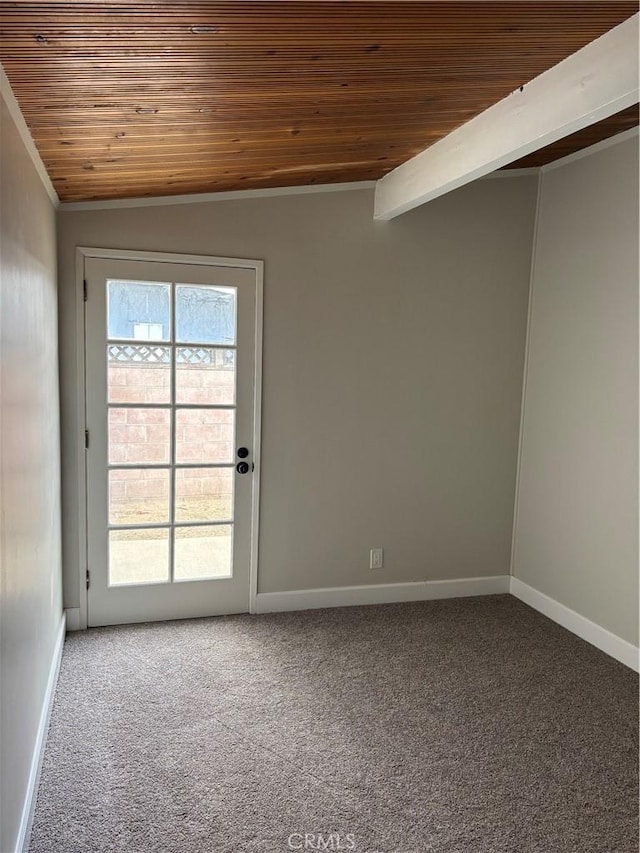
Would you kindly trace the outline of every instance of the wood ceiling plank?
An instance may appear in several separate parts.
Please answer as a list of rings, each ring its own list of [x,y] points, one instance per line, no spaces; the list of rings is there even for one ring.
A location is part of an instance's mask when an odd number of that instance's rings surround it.
[[[185,0],[179,3],[134,0],[82,2],[55,0],[47,3],[0,2],[0,58],[46,166],[51,170],[61,200],[99,197],[192,191],[282,185],[377,178],[575,51],[635,13],[637,4],[620,0],[553,2],[543,0],[411,2],[278,2]],[[180,160],[200,176],[180,178]]]

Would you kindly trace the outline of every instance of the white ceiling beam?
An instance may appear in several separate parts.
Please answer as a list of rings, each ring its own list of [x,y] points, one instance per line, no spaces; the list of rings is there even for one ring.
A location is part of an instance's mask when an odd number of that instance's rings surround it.
[[[640,14],[636,14],[517,90],[386,175],[376,183],[374,219],[388,220],[504,166],[581,129],[606,118],[638,102],[639,54],[638,43]]]

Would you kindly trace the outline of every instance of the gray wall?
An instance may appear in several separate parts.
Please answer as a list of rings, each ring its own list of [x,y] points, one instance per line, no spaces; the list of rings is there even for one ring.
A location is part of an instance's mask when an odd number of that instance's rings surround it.
[[[1,437],[0,442],[0,545],[1,549],[0,622],[0,806],[1,810],[0,851],[14,850],[44,697],[62,613],[61,594],[59,439],[55,212],[2,99],[1,131],[0,274],[1,325],[0,330],[1,383],[0,388]]]
[[[387,224],[373,222],[373,193],[369,190],[113,210],[59,212],[60,297],[65,541],[65,606],[79,605],[76,446],[76,318],[74,252],[76,245],[265,259],[263,436],[259,592],[348,585],[507,574],[509,570],[527,304],[536,189],[535,177],[480,181]],[[385,568],[374,572],[367,567],[370,546],[385,547]]]
[[[535,254],[514,559],[514,576],[632,643],[638,643],[638,136],[543,173]]]

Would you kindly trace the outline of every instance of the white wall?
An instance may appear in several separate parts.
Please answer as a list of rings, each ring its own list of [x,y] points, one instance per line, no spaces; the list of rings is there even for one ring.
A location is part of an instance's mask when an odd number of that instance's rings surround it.
[[[518,579],[629,642],[638,644],[638,136],[543,172],[534,263],[513,570]]]
[[[76,449],[77,445],[75,251],[77,245],[265,259],[264,376],[259,591],[264,592],[364,584],[508,574],[509,569],[529,275],[536,192],[535,177],[478,181],[390,223],[373,222],[373,190],[365,190],[126,209],[59,212],[59,230],[66,607],[79,606]],[[367,567],[370,546],[385,547],[385,569],[374,572]]]
[[[17,131],[3,98],[1,120],[0,284],[1,314],[0,341],[1,378],[0,393],[1,440],[0,522],[1,571],[0,576],[0,851],[15,850],[47,685],[62,618],[60,531],[59,420],[55,211]]]

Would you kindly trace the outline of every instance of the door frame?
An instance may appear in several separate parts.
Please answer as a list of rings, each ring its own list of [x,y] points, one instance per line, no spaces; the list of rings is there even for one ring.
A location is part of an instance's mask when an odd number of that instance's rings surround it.
[[[78,246],[76,250],[76,350],[77,438],[78,533],[79,599],[79,629],[86,629],[88,625],[88,591],[86,581],[88,566],[87,506],[87,469],[85,441],[86,417],[85,326],[85,260],[89,258],[230,267],[254,270],[256,284],[254,355],[255,363],[253,453],[254,464],[251,515],[252,540],[249,573],[249,614],[257,611],[261,438],[264,261],[260,260],[184,254],[97,248]]]

